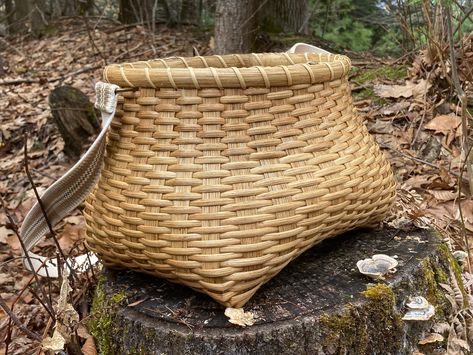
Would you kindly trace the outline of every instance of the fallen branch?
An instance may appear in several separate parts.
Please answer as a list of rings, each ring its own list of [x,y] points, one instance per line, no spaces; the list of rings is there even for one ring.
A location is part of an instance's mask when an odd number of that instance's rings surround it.
[[[8,306],[1,296],[0,297],[0,305],[6,313],[19,329],[31,338],[40,342],[42,341],[42,337],[39,335],[29,330],[16,316],[9,308]]]

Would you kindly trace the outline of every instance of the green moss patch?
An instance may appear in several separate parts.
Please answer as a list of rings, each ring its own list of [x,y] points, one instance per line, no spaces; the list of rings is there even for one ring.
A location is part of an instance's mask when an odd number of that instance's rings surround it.
[[[407,75],[407,68],[404,66],[382,66],[382,67],[371,69],[363,69],[353,68],[354,75],[353,80],[358,84],[362,85],[375,80],[387,80],[394,81],[405,78]]]
[[[395,297],[392,290],[389,286],[382,284],[378,284],[373,286],[369,286],[362,294],[367,302],[360,307],[352,305],[346,307],[341,313],[333,315],[323,314],[319,317],[321,324],[321,329],[325,329],[326,333],[321,336],[324,341],[323,347],[330,353],[351,353],[358,354],[379,352],[388,353],[394,353],[399,349],[402,335],[402,324],[400,314],[396,311],[395,304]]]
[[[110,340],[110,336],[114,323],[112,315],[113,308],[117,306],[125,299],[125,295],[124,291],[115,294],[110,297],[104,292],[103,287],[104,279],[100,278],[97,284],[92,304],[92,318],[88,323],[89,332],[94,336],[100,354],[114,354],[114,346]]]

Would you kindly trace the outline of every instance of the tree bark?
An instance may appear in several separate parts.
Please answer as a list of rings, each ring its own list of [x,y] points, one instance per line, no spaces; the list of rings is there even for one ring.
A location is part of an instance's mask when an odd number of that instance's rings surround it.
[[[9,33],[13,33],[12,28],[14,25],[15,19],[14,14],[15,12],[14,7],[13,0],[5,0],[5,11],[7,23],[8,27],[7,26],[7,30]]]
[[[180,19],[180,23],[186,24],[199,25],[201,21],[202,1],[200,0],[183,0],[181,14]]]
[[[308,15],[309,17],[308,9],[309,7],[308,0],[272,0],[267,2],[260,13],[259,18],[265,32],[278,33],[282,32],[287,33],[299,33],[308,34]]]
[[[47,24],[47,19],[48,17],[44,11],[46,4],[45,0],[14,0],[14,8],[12,8],[12,3],[10,0],[6,3],[7,13],[8,13],[9,29],[9,33],[30,33],[34,35],[39,35]]]
[[[59,130],[65,142],[64,153],[70,158],[75,160],[79,158],[83,148],[91,136],[98,132],[100,126],[97,120],[93,104],[89,101],[88,97],[79,90],[69,86],[62,86],[53,90],[49,96],[49,103],[52,111],[53,119]]]
[[[14,0],[15,7],[14,14],[14,21],[11,27],[11,33],[25,33],[28,31],[29,19],[29,14],[31,6],[29,0]]]
[[[256,36],[256,18],[255,13],[256,7],[256,1],[252,0],[243,0],[239,1],[229,0],[218,0],[216,7],[216,17],[215,36],[216,48],[215,50],[217,54],[239,53],[246,53],[252,50]]]
[[[118,18],[120,22],[127,24],[140,22],[146,24],[150,24],[153,19],[153,10],[154,0],[119,0],[119,13]]]
[[[47,16],[44,11],[46,7],[46,0],[31,0],[31,7],[29,15],[29,19],[31,28],[31,33],[34,35],[39,35],[42,33],[48,22],[47,20]]]

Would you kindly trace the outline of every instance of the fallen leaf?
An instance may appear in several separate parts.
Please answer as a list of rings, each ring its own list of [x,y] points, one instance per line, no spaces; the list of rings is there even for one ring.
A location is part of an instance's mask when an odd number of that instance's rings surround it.
[[[421,79],[417,84],[411,81],[406,81],[406,85],[384,85],[380,84],[374,86],[374,91],[378,96],[386,98],[398,98],[402,97],[407,98],[412,97],[416,98],[420,98],[424,96],[432,84],[427,82],[425,79]]]
[[[437,133],[448,134],[448,132],[453,132],[461,123],[461,118],[457,116],[453,115],[438,115],[424,126],[427,130],[433,130]]]
[[[9,229],[4,226],[0,226],[0,243],[8,244],[7,239],[9,236],[14,234],[14,232],[10,229]]]
[[[88,339],[88,338],[92,337],[85,326],[83,324],[79,324],[77,330],[77,332],[78,336],[84,339]]]
[[[63,219],[64,221],[65,222],[73,225],[77,225],[80,224],[85,223],[85,219],[82,215],[78,215],[76,216],[69,216]]]
[[[42,346],[43,350],[49,350],[54,352],[58,352],[64,350],[64,347],[66,342],[64,338],[61,334],[56,328],[54,332],[52,337],[48,337],[44,338],[42,342]]]
[[[444,338],[441,334],[436,333],[432,333],[422,339],[418,342],[419,345],[423,345],[437,342],[441,342],[445,339]]]
[[[402,102],[397,102],[391,105],[386,106],[380,109],[380,114],[388,116],[393,114],[400,113],[399,112],[409,108],[411,104],[407,101],[400,101]]]
[[[97,355],[97,351],[93,337],[88,337],[81,349],[82,350],[82,354],[87,355]]]
[[[370,133],[379,134],[392,134],[394,130],[394,128],[391,122],[389,121],[388,121],[377,120],[373,122],[371,121],[368,122],[367,126]]]
[[[61,234],[58,239],[59,244],[62,250],[67,254],[68,254],[76,243],[80,240],[84,239],[86,232],[86,227],[83,219],[79,224],[75,225],[70,224],[66,224]]]
[[[19,240],[17,236],[15,235],[11,235],[6,238],[6,243],[9,245],[13,252],[17,252],[21,250],[21,245]]]
[[[433,196],[434,196],[437,201],[443,202],[455,200],[458,196],[458,192],[453,191],[449,190],[428,190],[427,192]]]

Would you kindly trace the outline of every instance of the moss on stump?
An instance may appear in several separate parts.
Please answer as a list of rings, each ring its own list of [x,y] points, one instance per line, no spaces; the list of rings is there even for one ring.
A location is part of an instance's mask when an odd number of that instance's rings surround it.
[[[417,348],[417,344],[429,331],[434,322],[444,321],[453,311],[439,283],[448,283],[453,276],[461,286],[461,279],[458,266],[448,250],[431,231],[419,230],[403,232],[390,229],[379,231],[357,231],[326,241],[306,252],[290,264],[278,275],[260,289],[244,308],[255,313],[258,319],[253,327],[241,328],[230,324],[224,315],[224,308],[208,297],[181,286],[148,276],[128,271],[105,270],[97,286],[93,307],[93,317],[89,325],[102,354],[338,354],[399,354],[410,353]],[[357,272],[357,260],[381,253],[396,256],[399,262],[398,271],[381,282],[376,283]],[[436,314],[430,321],[402,321],[408,296],[423,296],[436,307]]]

